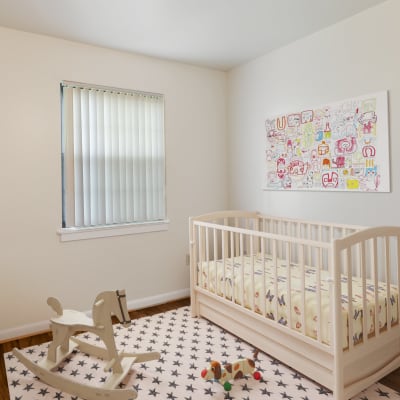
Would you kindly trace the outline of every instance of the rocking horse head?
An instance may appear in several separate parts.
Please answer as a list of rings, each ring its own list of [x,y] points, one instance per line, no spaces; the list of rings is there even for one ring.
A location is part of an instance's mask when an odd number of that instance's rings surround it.
[[[129,326],[131,322],[128,310],[127,305],[125,290],[118,290],[114,291],[108,291],[100,293],[96,298],[94,303],[92,312],[93,318],[95,325],[104,325],[103,321],[109,320],[110,316],[111,315],[115,316],[125,327]]]

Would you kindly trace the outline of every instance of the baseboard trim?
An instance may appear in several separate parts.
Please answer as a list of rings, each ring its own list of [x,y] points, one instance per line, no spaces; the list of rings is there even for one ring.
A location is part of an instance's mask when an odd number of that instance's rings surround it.
[[[155,306],[173,301],[182,299],[190,296],[190,288],[180,290],[147,297],[139,299],[128,300],[127,304],[129,310],[138,310],[149,307]],[[37,334],[44,333],[49,331],[49,320],[23,325],[18,327],[0,330],[0,344],[13,340],[19,339]],[[92,311],[85,311],[86,314],[90,315]]]
[[[46,321],[42,321],[30,324],[20,326],[3,330],[0,331],[0,344],[14,340],[21,339],[27,337],[44,333],[49,332],[49,322],[47,319]]]
[[[128,300],[127,305],[129,310],[138,310],[149,307],[155,306],[166,303],[190,297],[190,288],[185,289],[153,296],[146,297],[140,299]]]

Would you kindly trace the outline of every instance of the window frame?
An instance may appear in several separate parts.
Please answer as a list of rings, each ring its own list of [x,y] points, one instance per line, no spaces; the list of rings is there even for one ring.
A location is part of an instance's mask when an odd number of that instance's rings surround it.
[[[167,212],[166,189],[166,164],[165,123],[165,96],[161,94],[97,85],[77,82],[63,81],[60,84],[61,117],[61,152],[62,174],[62,227],[57,230],[59,236],[61,241],[70,241],[135,234],[153,232],[159,232],[168,230],[170,220],[166,216]],[[63,105],[63,86],[72,86],[84,89],[91,89],[103,91],[108,91],[120,94],[128,94],[150,96],[161,96],[163,109],[162,113],[163,167],[163,201],[164,217],[160,219],[139,220],[130,222],[116,223],[112,223],[103,225],[83,226],[73,226],[67,227],[63,225],[66,218],[65,212],[67,208],[66,201],[66,197],[70,194],[66,193],[65,176],[65,156],[66,152],[64,143],[65,139],[63,129],[64,124]]]
[[[57,234],[59,235],[62,242],[81,240],[100,238],[146,233],[168,231],[170,220],[168,219],[151,222],[138,222],[126,224],[120,224],[106,225],[93,227],[65,228],[61,228],[57,230]]]

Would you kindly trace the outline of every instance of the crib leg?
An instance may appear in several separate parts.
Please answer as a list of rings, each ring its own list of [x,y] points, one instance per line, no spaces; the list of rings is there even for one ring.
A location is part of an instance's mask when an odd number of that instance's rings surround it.
[[[198,302],[197,302],[195,294],[192,291],[191,296],[191,305],[190,303],[191,310],[191,314],[192,318],[199,317],[199,311]]]
[[[335,373],[334,380],[333,396],[333,400],[347,400],[347,397],[345,397],[344,382],[343,370],[341,368],[339,363],[335,363],[337,364],[334,373]]]

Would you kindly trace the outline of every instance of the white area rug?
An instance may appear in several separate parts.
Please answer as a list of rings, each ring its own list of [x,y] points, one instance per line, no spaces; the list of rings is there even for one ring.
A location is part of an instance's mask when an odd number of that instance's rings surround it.
[[[223,363],[244,357],[252,358],[254,348],[218,327],[203,319],[191,318],[189,308],[184,307],[176,310],[132,321],[131,327],[125,329],[120,325],[115,325],[115,334],[117,347],[129,352],[150,351],[158,351],[162,354],[160,360],[134,365],[130,373],[123,383],[123,387],[134,387],[138,392],[138,399],[175,400],[225,399],[242,400],[276,399],[307,400],[333,399],[329,391],[265,354],[260,352],[255,366],[262,373],[262,379],[258,381],[249,376],[232,382],[232,388],[228,393],[218,382],[206,381],[201,378],[201,372],[213,358]],[[46,385],[37,378],[10,353],[5,353],[5,360],[10,396],[10,400],[79,400],[79,398]],[[68,378],[96,386],[105,380],[107,374],[103,371],[104,361],[76,352],[59,367],[58,372]],[[380,384],[376,384],[353,398],[357,400],[400,399],[400,394]],[[23,349],[28,357],[36,361],[46,356],[47,344]],[[84,334],[80,336],[91,343],[100,344],[99,339],[93,334]]]

